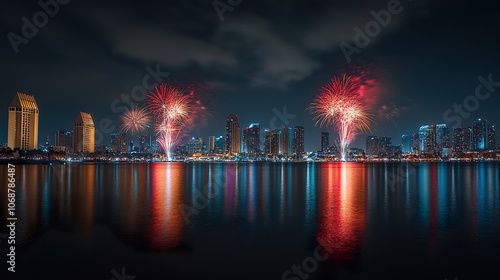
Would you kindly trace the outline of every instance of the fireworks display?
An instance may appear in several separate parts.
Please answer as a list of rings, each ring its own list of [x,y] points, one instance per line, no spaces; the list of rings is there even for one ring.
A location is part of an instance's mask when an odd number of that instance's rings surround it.
[[[141,108],[135,105],[130,108],[132,109],[127,109],[121,117],[122,123],[122,127],[121,131],[125,133],[130,132],[134,134],[138,133],[143,132],[149,127],[151,120],[148,112],[146,108]]]
[[[185,124],[189,122],[192,109],[192,100],[191,95],[187,95],[178,89],[176,88],[162,83],[147,95],[148,101],[148,107],[154,116],[155,120],[155,130],[157,134],[157,141],[163,149],[169,161],[172,160],[172,150],[175,144],[177,143],[180,132]]]
[[[322,88],[318,97],[314,100],[309,109],[314,116],[317,125],[323,126],[323,125],[336,127],[339,138],[338,143],[342,161],[347,160],[347,148],[355,136],[358,131],[363,131],[370,130],[369,124],[371,119],[363,103],[359,93],[360,84],[350,77],[346,76],[342,76],[342,78],[334,77],[331,82]]]

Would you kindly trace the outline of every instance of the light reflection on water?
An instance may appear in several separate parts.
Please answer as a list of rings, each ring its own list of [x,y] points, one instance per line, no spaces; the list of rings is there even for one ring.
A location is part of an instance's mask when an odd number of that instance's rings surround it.
[[[50,229],[82,233],[90,236],[96,226],[106,226],[127,246],[146,252],[166,252],[178,250],[195,249],[198,242],[210,242],[204,239],[205,231],[212,228],[225,228],[228,235],[240,235],[242,230],[255,236],[269,232],[279,234],[290,227],[301,232],[300,238],[282,236],[291,245],[308,244],[317,238],[321,239],[325,250],[333,252],[325,265],[362,260],[371,262],[378,243],[391,236],[426,244],[417,258],[425,259],[431,256],[453,254],[449,247],[460,246],[462,255],[478,261],[490,256],[482,253],[486,248],[499,248],[497,237],[500,227],[499,163],[472,163],[462,164],[440,163],[404,164],[312,163],[158,163],[142,164],[82,164],[58,166],[35,165],[17,166],[17,187],[18,245],[28,251]],[[0,180],[6,181],[6,166],[0,166]],[[266,240],[249,238],[257,246],[265,244]],[[1,213],[4,220],[8,212],[3,207]],[[297,263],[301,261],[302,252],[297,252]],[[227,249],[239,252],[244,249],[235,247]],[[182,210],[189,209],[195,211],[188,215]],[[206,251],[208,261],[213,252]],[[6,200],[5,191],[0,198]],[[453,244],[459,241],[466,244]]]

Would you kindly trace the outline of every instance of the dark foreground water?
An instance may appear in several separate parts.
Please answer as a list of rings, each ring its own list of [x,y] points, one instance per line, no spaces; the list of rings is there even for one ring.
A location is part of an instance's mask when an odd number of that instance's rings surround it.
[[[2,279],[96,279],[111,280],[202,279],[432,279],[496,279],[499,274],[500,256],[500,165],[496,163],[361,164],[357,163],[142,163],[138,164],[81,164],[61,166],[16,166],[17,189],[16,273],[6,274],[7,241],[1,239]],[[7,224],[6,194],[7,165],[0,167],[1,192],[1,224]],[[7,233],[6,227],[2,226],[0,233]]]

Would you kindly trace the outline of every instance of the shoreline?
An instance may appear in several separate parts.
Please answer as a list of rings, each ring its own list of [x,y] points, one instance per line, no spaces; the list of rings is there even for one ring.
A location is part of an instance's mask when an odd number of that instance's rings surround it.
[[[118,161],[114,160],[74,160],[70,161],[60,160],[46,160],[24,159],[0,159],[0,165],[14,164],[15,165],[58,165],[75,164],[104,163],[123,164],[146,163],[241,163],[245,164],[252,163],[326,163],[362,163],[399,164],[439,163],[496,163],[500,162],[500,159],[481,159],[469,160],[471,159],[464,160],[460,159],[434,160],[401,160],[397,159],[379,160],[340,161],[330,160],[332,161],[308,160],[176,160],[172,161],[162,160],[122,160]]]

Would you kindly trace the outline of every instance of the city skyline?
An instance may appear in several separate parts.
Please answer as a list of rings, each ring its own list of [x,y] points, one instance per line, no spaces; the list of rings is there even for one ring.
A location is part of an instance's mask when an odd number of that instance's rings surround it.
[[[414,134],[418,135],[419,144],[413,144],[413,148],[418,145],[418,151],[442,151],[443,147],[456,149],[455,146],[457,141],[456,130],[463,129],[471,129],[470,133],[476,137],[481,137],[481,141],[471,138],[469,142],[473,145],[469,150],[472,151],[493,149],[497,149],[497,136],[495,132],[495,123],[487,124],[487,118],[480,118],[472,120],[472,126],[458,127],[449,128],[446,124],[437,124],[423,125],[414,133],[401,133],[401,139],[385,136],[375,136],[383,139],[387,138],[396,139],[393,146],[400,146],[404,152],[404,138]],[[229,114],[226,120],[226,132],[224,150],[234,154],[246,153],[257,154],[257,146],[260,151],[268,152],[266,147],[269,143],[269,151],[271,151],[273,144],[267,142],[267,134],[270,129],[268,127],[261,131],[260,123],[254,122],[247,126],[243,126],[242,130],[236,114]],[[81,130],[76,124],[78,121],[84,127],[86,122],[94,131],[85,133],[95,133],[95,127],[92,117],[89,113],[79,112],[73,126],[73,131],[63,130],[59,129],[55,131],[52,145],[59,147],[68,145],[59,145],[59,131],[66,133],[71,133],[71,141],[82,141],[83,132],[79,132],[76,139],[73,134],[76,129]],[[288,154],[288,150],[295,150],[295,143],[282,137],[293,139],[295,138],[291,134],[296,132],[291,126],[291,132],[285,132],[288,136],[283,136],[283,129],[288,129],[287,125],[270,131],[276,131],[276,154]],[[17,92],[8,110],[10,112],[9,119],[13,119],[14,107],[24,104],[37,112],[36,121],[36,126],[38,126],[38,117],[39,111],[34,96]],[[320,151],[324,152],[325,140],[330,147],[330,139],[333,146],[338,140],[337,134],[335,130],[331,132],[323,129],[318,139],[320,149],[314,150],[308,150],[304,148],[304,152],[315,152]],[[95,134],[92,138],[96,146],[97,145],[111,146],[113,151],[118,149],[112,147],[114,142],[118,138],[130,139],[127,133],[109,133],[109,142],[95,143]],[[215,137],[216,133],[205,137],[198,135],[187,135],[180,144],[184,144],[191,138],[199,138],[202,142],[206,144],[210,142],[210,137]],[[365,142],[365,146],[359,145],[350,145],[349,148],[363,148],[367,154],[371,154],[368,149],[374,149],[372,143]],[[430,129],[436,129],[435,136],[430,139],[424,139],[428,135],[434,135],[425,132]],[[128,150],[129,142],[119,140],[124,143],[120,151],[124,152]],[[94,144],[92,144],[92,150],[88,148],[91,143],[87,143],[85,149],[79,150],[89,152],[94,150]],[[131,137],[131,141],[140,140],[141,136]],[[70,150],[75,151],[75,145],[79,145],[73,142]],[[289,148],[283,148],[285,140],[288,144]],[[373,136],[373,134],[365,136],[363,140]],[[441,140],[437,142],[433,139],[437,137]],[[35,135],[36,139],[41,139],[39,135]],[[250,146],[253,152],[247,152]],[[391,142],[386,145],[392,146],[392,139]],[[147,131],[141,135],[148,135]],[[50,135],[48,135],[47,141],[49,141]],[[258,140],[254,139],[258,134]],[[312,135],[308,136],[312,138],[316,138]],[[433,153],[439,154],[442,152],[434,152]],[[446,131],[441,131],[442,127]],[[437,143],[435,148],[433,143]],[[231,148],[235,144],[235,149]],[[69,151],[66,146],[65,151]],[[481,123],[481,127],[477,126]],[[328,133],[327,137],[324,133]],[[272,141],[270,137],[268,141]],[[231,143],[228,147],[227,143]],[[87,137],[84,137],[88,141]]]
[[[132,0],[110,1],[22,0],[6,2],[0,11],[0,62],[0,181],[6,182],[0,198],[6,206],[0,215],[5,222],[0,241],[9,279],[105,279],[118,280],[218,278],[222,280],[387,279],[486,279],[496,274],[500,244],[500,143],[495,126],[500,123],[500,19],[495,1],[369,0],[331,1],[198,0],[180,1]]]

